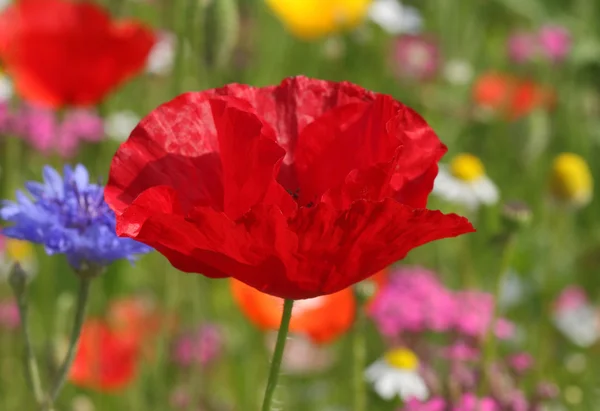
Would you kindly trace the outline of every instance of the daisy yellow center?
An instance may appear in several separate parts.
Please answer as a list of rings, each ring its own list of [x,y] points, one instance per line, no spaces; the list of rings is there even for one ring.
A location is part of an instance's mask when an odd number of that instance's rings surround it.
[[[593,179],[589,168],[585,160],[578,155],[571,153],[563,153],[555,158],[552,169],[551,184],[552,194],[557,198],[564,201],[568,201],[582,205],[586,203],[591,199],[593,188]]]
[[[417,356],[410,350],[403,348],[398,348],[386,353],[384,358],[387,364],[395,368],[409,370],[414,370],[418,368],[419,362]]]
[[[5,252],[8,257],[13,260],[18,261],[23,261],[32,257],[33,251],[31,244],[29,242],[20,240],[8,240],[6,243]]]
[[[450,170],[453,176],[464,181],[474,181],[485,175],[485,169],[483,164],[479,158],[471,154],[460,154],[453,158],[450,164]]]

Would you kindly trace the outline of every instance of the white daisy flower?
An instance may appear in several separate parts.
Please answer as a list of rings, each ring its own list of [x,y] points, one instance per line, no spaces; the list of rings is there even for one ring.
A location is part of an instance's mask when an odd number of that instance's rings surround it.
[[[174,63],[176,48],[177,36],[168,32],[159,32],[157,35],[157,40],[150,52],[147,60],[146,69],[148,73],[159,75],[166,75],[170,73]]]
[[[12,98],[13,94],[13,85],[11,79],[7,76],[4,73],[0,72],[0,102],[4,102],[8,101]],[[1,4],[0,7],[1,10]]]
[[[496,185],[486,176],[484,166],[479,158],[471,154],[460,154],[455,157],[449,165],[440,165],[439,173],[435,180],[434,184],[433,193],[446,201],[462,205],[471,210],[476,210],[481,204],[488,205],[495,204],[499,199],[499,193]]]
[[[451,84],[459,86],[463,86],[469,84],[473,77],[474,71],[472,65],[468,61],[462,60],[450,60],[446,62],[443,68],[443,75],[447,82]]]
[[[422,25],[422,18],[421,14],[416,8],[403,5],[400,1],[394,0],[376,0],[371,5],[368,12],[369,18],[389,34],[396,35],[403,33],[417,33],[421,31]]]
[[[386,353],[384,357],[378,360],[369,366],[365,372],[365,377],[367,381],[373,385],[374,389],[383,399],[390,400],[397,396],[404,400],[408,400],[412,398],[422,401],[429,397],[429,392],[424,380],[419,373],[419,362],[417,356],[410,350],[403,348],[399,348]]]
[[[140,121],[140,119],[138,115],[131,111],[120,111],[118,112],[112,113],[104,120],[104,127],[106,135],[115,141],[122,142],[128,138],[130,134]]]
[[[575,344],[581,347],[589,347],[595,344],[600,337],[600,319],[597,310],[591,305],[587,303],[556,310],[553,317],[553,322],[559,331]]]

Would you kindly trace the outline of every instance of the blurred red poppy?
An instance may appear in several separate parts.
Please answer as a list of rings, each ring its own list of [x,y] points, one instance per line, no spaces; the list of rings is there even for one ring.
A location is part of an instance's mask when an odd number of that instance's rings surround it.
[[[86,1],[48,0],[19,0],[0,13],[0,58],[6,70],[13,78],[17,92],[24,98],[34,103],[54,107],[69,105],[81,106],[97,104],[110,92],[145,66],[147,56],[154,43],[154,33],[141,24],[129,21],[117,22],[111,21],[110,16],[99,6]]]
[[[176,321],[174,317],[162,312],[153,304],[151,300],[137,296],[117,299],[110,302],[106,319],[111,328],[115,330],[124,339],[128,339],[131,344],[139,346],[147,357],[151,357],[153,353],[155,337],[162,332],[173,332],[176,325]]]
[[[235,84],[216,89],[184,94],[154,110],[140,123],[117,152],[112,163],[104,198],[117,215],[117,233],[150,245],[166,256],[175,267],[185,272],[197,272],[213,278],[233,277],[265,293],[284,298],[303,299],[336,292],[365,279],[406,255],[412,249],[431,241],[475,231],[465,218],[424,209],[438,169],[436,164],[447,150],[426,122],[414,111],[388,96],[371,92],[347,82],[338,83],[301,77],[285,79],[281,85],[261,88]]]
[[[351,287],[336,293],[307,300],[297,301],[294,306],[290,325],[290,332],[304,335],[317,343],[325,343],[333,340],[349,330],[354,320],[356,307],[355,299]],[[234,299],[247,318],[262,330],[279,330],[283,305],[283,300],[261,292],[239,281],[231,279],[231,288]]]
[[[498,73],[486,73],[478,78],[473,89],[473,96],[475,103],[480,106],[490,108],[500,113],[510,120],[515,120],[527,115],[537,108],[550,108],[554,102],[554,93],[548,88],[538,85],[531,81],[522,79],[508,74]]]
[[[136,378],[139,359],[139,353],[138,344],[132,344],[131,340],[127,334],[123,334],[115,330],[102,320],[96,319],[88,319],[83,326],[79,347],[70,374],[70,381],[76,385],[104,392],[118,391],[130,384]]]

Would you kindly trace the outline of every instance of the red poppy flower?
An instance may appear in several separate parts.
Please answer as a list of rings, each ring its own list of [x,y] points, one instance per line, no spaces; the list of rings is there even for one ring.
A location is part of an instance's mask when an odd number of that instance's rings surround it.
[[[105,11],[95,4],[85,1],[49,0],[20,0],[0,13],[0,57],[6,70],[13,78],[17,92],[24,98],[32,102],[52,107],[68,105],[92,105],[101,101],[109,92],[142,69],[145,65],[147,56],[154,43],[153,32],[140,24],[133,22],[113,22]]]
[[[174,330],[176,322],[173,317],[161,312],[154,306],[150,300],[139,297],[125,297],[110,302],[106,319],[109,326],[119,334],[121,338],[128,339],[131,344],[140,347],[146,356],[146,358],[152,358],[154,349],[153,343],[158,334],[164,331],[171,332]]]
[[[112,163],[104,198],[117,215],[117,233],[150,245],[166,256],[175,267],[186,272],[197,272],[213,278],[233,277],[261,291],[278,297],[298,299],[333,293],[361,281],[403,257],[412,249],[428,242],[473,231],[471,224],[463,217],[427,210],[425,206],[438,170],[437,163],[447,150],[429,126],[417,113],[388,96],[367,91],[355,85],[296,77],[284,80],[281,85],[261,88],[233,83],[222,88],[184,94],[159,107],[144,118],[117,152]]]
[[[105,392],[116,391],[124,388],[136,378],[139,356],[138,344],[132,344],[128,334],[122,334],[112,328],[106,323],[98,319],[88,319],[84,324],[82,331],[79,347],[70,374],[70,379],[73,384]]]
[[[548,108],[553,105],[554,95],[550,90],[534,83],[530,81],[521,79],[507,74],[495,73],[487,73],[478,78],[473,91],[473,99],[479,106],[488,107],[503,114],[508,120],[515,120],[527,115],[537,108]]]
[[[355,298],[351,288],[347,288],[336,293],[296,302],[294,306],[290,323],[290,331],[306,336],[316,343],[325,343],[333,340],[349,330],[354,320],[356,307]],[[261,292],[237,280],[232,280],[231,285],[233,297],[247,318],[262,330],[279,330],[283,305],[283,300]]]

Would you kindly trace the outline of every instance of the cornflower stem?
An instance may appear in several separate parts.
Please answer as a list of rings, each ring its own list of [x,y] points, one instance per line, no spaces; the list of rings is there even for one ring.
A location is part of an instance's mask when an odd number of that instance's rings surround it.
[[[486,332],[484,344],[484,355],[481,369],[482,375],[480,389],[480,394],[484,394],[486,389],[489,388],[489,381],[488,372],[496,357],[496,352],[497,348],[496,344],[497,340],[494,334],[495,325],[499,316],[499,302],[502,290],[502,286],[505,281],[507,273],[510,267],[516,244],[516,234],[511,232],[507,234],[503,247],[501,261],[493,293],[494,300],[492,315],[489,326]]]
[[[76,354],[84,321],[88,301],[89,291],[92,279],[91,277],[81,276],[80,281],[75,310],[75,316],[67,353],[60,367],[48,396],[48,403],[45,410],[53,410],[53,404],[56,400],[67,378]]]
[[[283,309],[282,316],[276,342],[275,349],[273,353],[267,384],[261,409],[261,411],[271,411],[271,405],[278,380],[284,351],[291,319],[294,300],[290,299],[285,299]]]
[[[366,365],[366,317],[362,305],[357,306],[356,318],[351,336],[353,373],[353,411],[366,411],[367,402],[366,399],[366,389],[363,376]]]
[[[17,296],[17,302],[21,325],[21,329],[24,342],[24,364],[25,378],[37,404],[41,404],[44,398],[37,361],[35,357],[31,339],[28,317],[28,305],[26,297],[23,292],[22,294]]]

